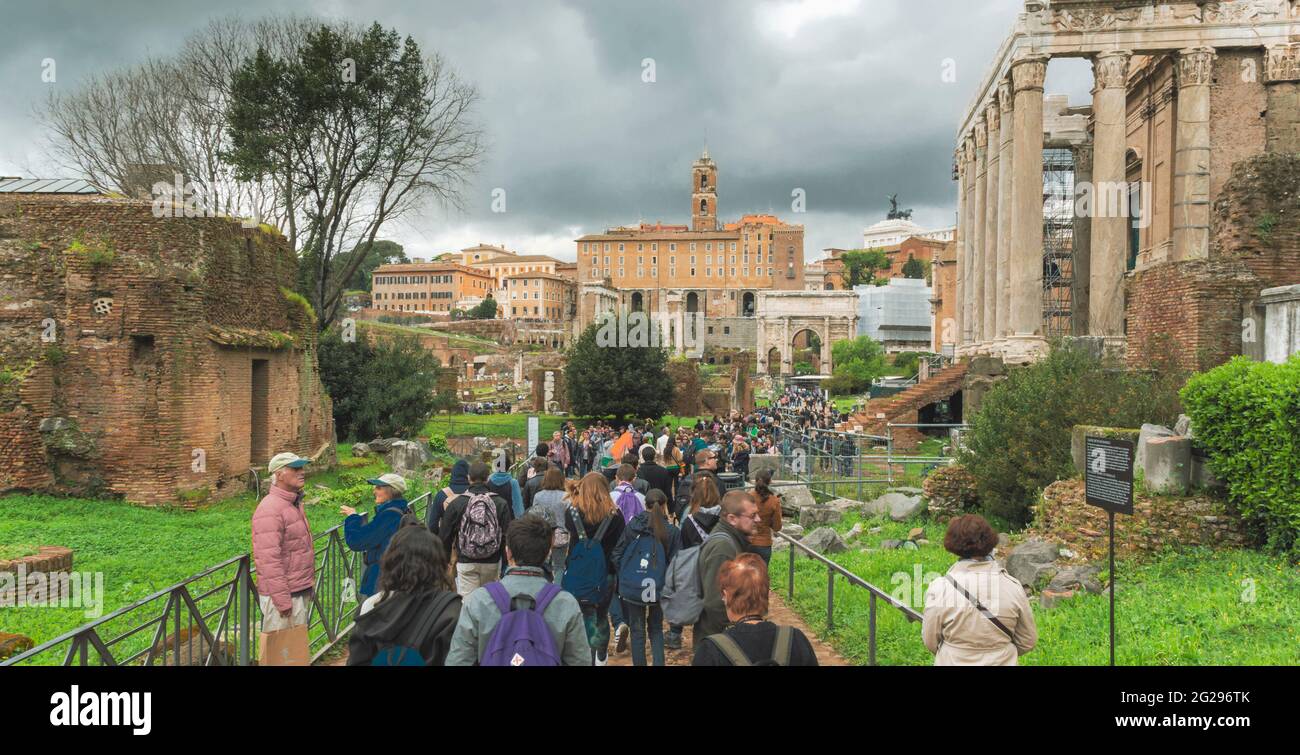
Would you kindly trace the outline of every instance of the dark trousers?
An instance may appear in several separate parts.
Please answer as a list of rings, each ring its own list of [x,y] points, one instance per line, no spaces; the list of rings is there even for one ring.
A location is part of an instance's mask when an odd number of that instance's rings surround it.
[[[652,663],[656,666],[665,666],[663,623],[663,614],[658,602],[645,605],[634,604],[627,601],[621,601],[624,615],[630,628],[631,653],[634,666],[646,666],[646,646],[647,634],[650,642]]]

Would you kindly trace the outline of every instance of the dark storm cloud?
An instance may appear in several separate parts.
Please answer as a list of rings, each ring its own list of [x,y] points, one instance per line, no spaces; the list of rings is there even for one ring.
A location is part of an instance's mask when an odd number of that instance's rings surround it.
[[[806,226],[809,257],[826,247],[858,245],[863,227],[884,217],[886,195],[897,192],[923,225],[951,224],[956,194],[950,175],[955,129],[992,56],[1024,4],[1018,0],[874,0],[613,2],[606,0],[315,2],[231,0],[221,3],[145,1],[18,3],[2,0],[6,6],[0,37],[0,174],[50,174],[54,169],[29,113],[52,86],[73,87],[87,73],[129,65],[150,54],[166,55],[214,16],[295,13],[380,22],[443,54],[482,93],[477,115],[488,135],[489,157],[466,193],[465,213],[435,210],[394,227],[392,235],[420,255],[485,241],[572,258],[574,235],[642,219],[681,223],[689,217],[689,166],[706,144],[720,168],[720,210],[725,219],[767,210]],[[40,83],[41,60],[57,60],[58,84]],[[805,190],[808,213],[791,213],[791,191]],[[506,190],[507,213],[490,212],[492,190]],[[946,84],[940,76],[947,58],[956,64],[957,81]],[[652,59],[657,81],[643,82],[643,59]]]

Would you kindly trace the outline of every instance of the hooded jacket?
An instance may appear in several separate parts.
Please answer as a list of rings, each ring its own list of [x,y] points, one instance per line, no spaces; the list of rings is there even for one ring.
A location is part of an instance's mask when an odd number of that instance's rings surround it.
[[[314,546],[309,524],[302,506],[302,496],[273,485],[252,515],[251,535],[259,595],[270,597],[276,609],[283,612],[291,609],[293,593],[314,587]]]
[[[461,611],[462,601],[457,594],[435,620],[431,629],[424,637],[412,637],[411,633],[417,630],[413,623],[420,621],[426,606],[438,596],[438,591],[430,590],[422,593],[396,593],[372,604],[368,611],[363,604],[363,611],[357,619],[348,644],[348,666],[369,665],[376,654],[385,647],[397,644],[407,645],[418,648],[427,666],[443,666],[449,650],[452,636]]]
[[[448,497],[445,490],[439,490],[428,508],[426,517],[428,529],[436,536],[439,531],[440,520],[449,502]],[[449,487],[453,494],[460,494],[465,492],[469,486],[468,472],[469,464],[468,460],[461,459],[454,462],[450,475]]]
[[[343,521],[344,541],[351,550],[363,552],[365,568],[358,592],[362,597],[374,594],[380,570],[380,561],[392,537],[398,530],[403,515],[409,511],[408,502],[403,498],[395,498],[380,504],[376,508],[373,520],[368,522],[366,514],[352,514]]]
[[[489,477],[487,485],[494,493],[498,495],[510,505],[513,513],[513,518],[521,518],[524,513],[523,499],[521,489],[517,480],[507,472],[497,471]]]
[[[721,509],[720,505],[698,511],[694,514],[688,514],[682,517],[680,526],[681,536],[681,547],[688,548],[702,544],[719,520]],[[702,528],[703,534],[699,533]]]

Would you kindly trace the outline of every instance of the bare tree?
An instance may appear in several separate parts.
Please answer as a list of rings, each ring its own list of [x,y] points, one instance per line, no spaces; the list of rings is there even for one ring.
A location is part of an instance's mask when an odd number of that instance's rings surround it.
[[[257,219],[281,226],[291,213],[278,200],[284,194],[270,181],[237,181],[232,167],[220,159],[221,152],[229,147],[225,119],[233,74],[243,60],[262,48],[290,54],[319,22],[300,17],[272,18],[252,23],[230,17],[211,21],[206,28],[188,38],[178,54],[169,58],[151,58],[133,66],[90,77],[71,93],[51,95],[36,114],[49,136],[52,152],[64,168],[80,174],[102,188],[134,197],[152,196],[156,183],[172,184],[177,174],[199,195],[204,212]]]
[[[215,20],[187,40],[177,55],[91,77],[72,93],[52,95],[36,115],[49,132],[53,154],[66,166],[99,186],[131,196],[150,195],[158,182],[171,184],[176,173],[201,191],[204,210],[232,216],[264,219],[282,229],[304,265],[303,290],[316,309],[322,330],[337,316],[345,286],[366,255],[349,253],[361,244],[373,245],[383,225],[433,203],[461,207],[461,190],[483,155],[483,137],[471,114],[479,95],[438,55],[424,56],[413,39],[400,40],[395,32],[300,17],[275,17],[251,23],[231,17]],[[324,107],[305,94],[313,86],[328,96]],[[338,72],[351,61],[356,75],[348,81]]]

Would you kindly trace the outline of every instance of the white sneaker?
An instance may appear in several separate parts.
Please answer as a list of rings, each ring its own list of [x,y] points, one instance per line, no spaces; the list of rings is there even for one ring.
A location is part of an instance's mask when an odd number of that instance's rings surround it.
[[[620,654],[626,652],[628,648],[628,642],[630,635],[630,627],[625,623],[619,625],[615,632],[615,652]]]
[[[598,667],[606,666],[608,662],[608,657],[601,659],[597,657],[595,660],[594,665]]]

